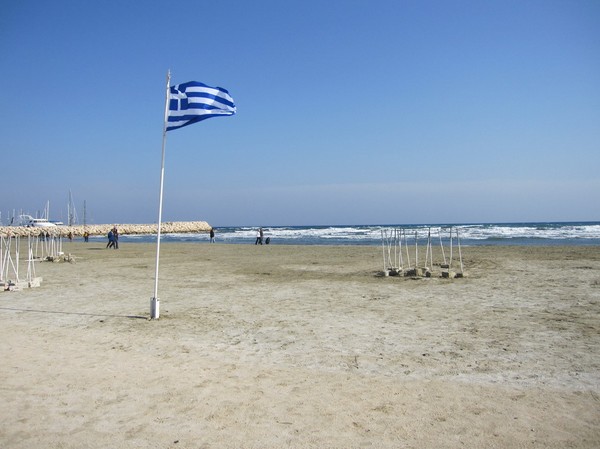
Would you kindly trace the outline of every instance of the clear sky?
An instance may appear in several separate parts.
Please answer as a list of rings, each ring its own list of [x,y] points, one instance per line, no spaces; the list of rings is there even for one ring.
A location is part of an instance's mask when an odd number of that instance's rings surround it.
[[[214,226],[260,225],[359,224],[600,220],[600,1],[518,1],[289,0],[67,1],[24,0],[3,3],[0,13],[0,84],[3,90],[0,117],[0,155],[2,159],[0,210],[3,222],[13,210],[34,214],[50,202],[50,218],[66,220],[69,189],[81,223],[85,201],[87,223],[152,223],[157,221],[166,73],[171,69],[172,85],[193,80],[228,89],[237,104],[236,116],[212,119],[167,133],[163,221],[205,220]]]

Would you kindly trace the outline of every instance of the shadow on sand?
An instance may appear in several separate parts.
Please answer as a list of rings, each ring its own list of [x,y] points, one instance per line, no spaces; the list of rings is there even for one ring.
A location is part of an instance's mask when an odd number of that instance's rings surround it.
[[[75,312],[54,311],[50,310],[24,309],[20,308],[6,307],[0,307],[0,310],[7,310],[23,312],[41,313],[54,314],[77,315],[83,316],[106,317],[126,318],[131,319],[140,319],[149,320],[149,317],[144,316],[130,315],[101,314],[97,313]]]

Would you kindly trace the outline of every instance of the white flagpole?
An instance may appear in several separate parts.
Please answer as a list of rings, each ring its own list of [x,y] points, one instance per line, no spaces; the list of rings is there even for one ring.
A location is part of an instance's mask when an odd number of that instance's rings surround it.
[[[160,314],[160,304],[158,296],[159,261],[160,251],[161,230],[162,214],[163,193],[164,177],[165,149],[168,117],[169,99],[170,75],[170,69],[167,74],[165,106],[163,130],[161,168],[160,179],[159,202],[157,233],[157,242],[156,257],[155,274],[154,295],[151,301],[151,308],[150,313],[151,319],[158,319]]]

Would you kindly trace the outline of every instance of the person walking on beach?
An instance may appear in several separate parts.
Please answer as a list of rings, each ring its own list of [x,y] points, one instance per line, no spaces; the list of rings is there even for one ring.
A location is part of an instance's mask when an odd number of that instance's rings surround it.
[[[107,249],[113,247],[114,247],[114,235],[112,230],[111,229],[108,233],[108,243],[106,247]]]
[[[215,233],[214,228],[211,228],[210,231],[210,243],[215,243]]]
[[[261,246],[263,243],[263,231],[262,227],[258,230],[256,239],[255,244],[256,245],[260,244]]]
[[[118,231],[115,225],[112,230],[113,234],[113,236],[114,246],[113,244],[114,249],[118,249],[119,248],[118,243]]]

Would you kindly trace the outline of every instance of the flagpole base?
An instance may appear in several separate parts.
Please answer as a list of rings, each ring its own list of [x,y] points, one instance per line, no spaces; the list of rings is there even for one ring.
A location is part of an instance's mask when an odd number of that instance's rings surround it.
[[[160,311],[160,302],[158,298],[152,298],[151,301],[150,311],[150,315],[151,319],[159,319]]]

